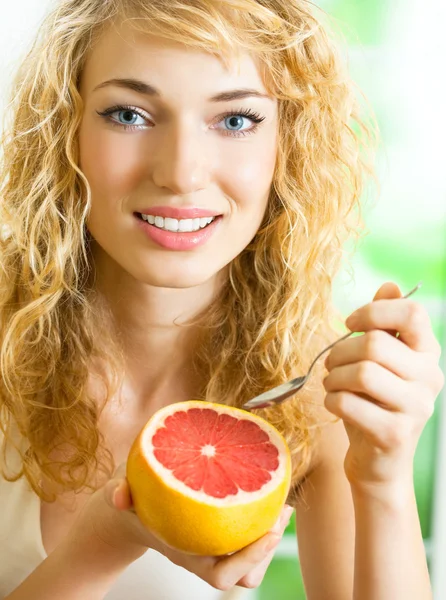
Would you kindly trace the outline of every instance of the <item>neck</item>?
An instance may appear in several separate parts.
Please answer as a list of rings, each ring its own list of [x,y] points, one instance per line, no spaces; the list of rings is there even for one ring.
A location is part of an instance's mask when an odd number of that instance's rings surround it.
[[[95,289],[101,301],[105,303],[112,316],[124,355],[125,373],[121,392],[125,401],[137,406],[145,411],[150,407],[158,408],[167,403],[194,398],[203,383],[196,380],[192,361],[198,341],[198,327],[186,323],[208,307],[220,289],[222,277],[216,277],[198,286],[180,289],[155,287],[137,280],[108,259],[107,264],[102,264],[96,269]]]

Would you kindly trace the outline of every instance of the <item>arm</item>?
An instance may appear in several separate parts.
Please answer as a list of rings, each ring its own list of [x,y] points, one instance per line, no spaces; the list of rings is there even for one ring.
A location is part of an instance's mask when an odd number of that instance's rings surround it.
[[[427,565],[417,509],[413,484],[408,482],[406,489],[398,489],[393,496],[389,492],[372,494],[353,489],[356,520],[356,540],[354,600],[385,600],[389,598],[409,600],[430,600],[432,596]]]
[[[349,441],[342,422],[325,427],[319,446],[318,461],[302,485],[303,501],[296,506],[296,522],[301,568],[308,600],[386,600],[413,599],[422,600],[431,598],[429,578],[412,481],[408,480],[405,490],[400,485],[391,496],[387,487],[383,493],[366,493],[348,482],[344,470],[344,458],[349,445]]]
[[[309,492],[313,504],[313,514],[318,515],[321,523],[334,522],[327,530],[325,545],[337,544],[333,549],[340,556],[339,573],[335,571],[322,546],[320,550],[323,563],[319,565],[317,551],[309,549],[312,535],[321,547],[320,525],[314,517],[301,526],[304,552],[304,577],[309,590],[309,600],[323,600],[327,585],[316,580],[327,575],[333,583],[334,591],[329,593],[330,600],[432,600],[432,594],[415,499],[413,479],[413,458],[420,435],[433,410],[435,400],[444,384],[444,376],[438,364],[441,348],[433,333],[428,314],[422,306],[401,297],[401,291],[392,283],[386,283],[378,290],[372,302],[356,311],[347,319],[346,324],[350,329],[365,334],[339,342],[324,361],[329,374],[323,381],[326,394],[323,403],[327,410],[342,419],[345,432],[341,426],[325,428],[318,461],[304,487],[313,484]],[[345,503],[353,501],[355,530],[353,590],[347,591],[347,580],[352,585],[347,562],[352,540],[338,543],[343,530],[343,520],[351,509],[347,509]],[[342,472],[349,483],[351,496],[349,500],[342,477]],[[341,508],[330,505],[344,498]]]
[[[30,576],[23,581],[21,585],[5,598],[5,600],[55,600],[61,598],[65,600],[102,600],[122,571],[135,559],[130,556],[122,556],[123,552],[105,552],[103,547],[99,548],[98,544],[75,545],[62,544],[42,562]]]
[[[104,542],[92,531],[88,533],[78,530],[75,535],[68,535],[64,540],[5,600],[57,600],[62,598],[66,600],[102,600],[122,572],[135,560],[144,553],[145,549],[140,546],[123,544],[119,548]]]
[[[351,490],[343,469],[343,463],[348,444],[348,439],[341,421],[325,426],[318,447],[318,452],[311,471],[300,486],[300,499],[296,505],[296,528],[300,562],[307,600],[351,600],[353,596],[355,538],[355,518]]]

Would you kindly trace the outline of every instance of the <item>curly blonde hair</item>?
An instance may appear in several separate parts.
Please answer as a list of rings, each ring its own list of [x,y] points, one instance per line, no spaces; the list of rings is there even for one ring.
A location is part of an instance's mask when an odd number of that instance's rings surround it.
[[[101,408],[86,390],[92,362],[106,360],[116,377],[107,379],[105,401],[123,375],[121,349],[108,333],[106,306],[100,310],[88,281],[92,266],[86,224],[91,198],[89,184],[78,165],[78,132],[84,108],[78,86],[88,52],[105,29],[124,18],[139,31],[156,33],[223,58],[245,50],[259,58],[267,88],[278,99],[279,115],[278,159],[264,222],[252,242],[229,266],[229,277],[219,296],[201,317],[201,345],[194,362],[203,382],[202,398],[239,406],[249,398],[306,370],[313,356],[338,333],[334,324],[339,316],[331,301],[333,281],[342,264],[345,240],[358,240],[365,229],[360,202],[366,174],[372,172],[368,149],[373,147],[372,129],[360,115],[358,96],[334,42],[323,24],[324,13],[305,0],[61,0],[45,20],[14,81],[2,143],[3,152],[0,176],[0,222],[4,227],[0,249],[0,330],[1,342],[0,422],[4,435],[3,454],[10,443],[21,455],[19,472],[2,471],[10,482],[24,476],[38,495],[49,500],[41,485],[42,475],[65,491],[89,487],[96,472],[112,473],[113,461],[97,426]],[[293,483],[298,482],[308,469],[318,428],[322,367],[318,367],[305,392],[280,406],[260,412],[286,436],[293,458]],[[71,447],[63,462],[50,459],[55,448]],[[27,445],[18,445],[13,434],[16,428]]]

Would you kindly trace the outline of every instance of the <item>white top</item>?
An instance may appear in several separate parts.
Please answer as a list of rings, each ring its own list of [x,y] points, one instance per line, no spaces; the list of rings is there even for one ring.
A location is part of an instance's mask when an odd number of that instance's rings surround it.
[[[0,599],[12,592],[47,556],[43,545],[40,524],[40,499],[31,488],[25,478],[13,483],[5,481],[0,475]],[[221,592],[186,570],[173,564],[164,556],[153,550],[149,550],[122,573],[109,593],[105,596],[106,600],[237,600],[250,596],[247,589],[237,587],[228,592]],[[14,467],[13,462],[8,454],[8,466]],[[3,436],[0,431],[0,443]]]

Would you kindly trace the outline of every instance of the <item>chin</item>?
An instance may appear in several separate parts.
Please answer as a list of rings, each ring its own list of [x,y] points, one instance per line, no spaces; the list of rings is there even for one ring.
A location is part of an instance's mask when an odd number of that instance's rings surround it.
[[[162,268],[152,268],[142,269],[137,273],[133,274],[136,279],[145,284],[155,287],[174,289],[183,289],[202,286],[207,284],[216,279],[221,271],[203,267],[205,266],[199,264],[195,265],[185,264],[181,268],[175,267],[169,268],[169,264]]]

